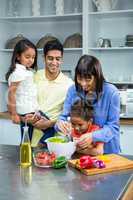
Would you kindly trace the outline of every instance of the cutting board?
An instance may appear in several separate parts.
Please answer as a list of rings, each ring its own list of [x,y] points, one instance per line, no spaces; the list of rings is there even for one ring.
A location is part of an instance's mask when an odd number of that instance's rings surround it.
[[[85,169],[81,169],[79,165],[79,159],[69,160],[68,162],[69,166],[73,167],[79,170],[83,173],[87,175],[94,175],[104,173],[113,172],[121,170],[129,169],[133,169],[133,161],[126,158],[122,156],[115,154],[107,154],[109,155],[105,155],[108,160],[107,163],[105,160],[106,167],[101,169],[95,168]]]

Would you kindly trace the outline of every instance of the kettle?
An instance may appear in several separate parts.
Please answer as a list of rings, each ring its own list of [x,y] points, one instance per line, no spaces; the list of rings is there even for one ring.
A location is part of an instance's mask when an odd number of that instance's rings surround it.
[[[109,11],[113,9],[114,7],[115,9],[115,6],[118,0],[92,0],[97,8],[98,11]]]
[[[107,38],[102,38],[101,36],[98,40],[97,45],[97,47],[102,47],[106,48],[111,47],[111,40]]]

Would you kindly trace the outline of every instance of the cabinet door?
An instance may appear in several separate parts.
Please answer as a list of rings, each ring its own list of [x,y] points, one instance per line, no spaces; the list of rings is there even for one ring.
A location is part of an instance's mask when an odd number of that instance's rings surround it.
[[[18,145],[20,144],[21,136],[20,130],[20,126],[16,124],[13,124],[11,120],[1,119],[0,120],[0,144]]]
[[[133,155],[133,125],[121,125],[121,126],[120,130],[121,128],[120,136],[121,148],[122,152],[120,153],[125,154]]]

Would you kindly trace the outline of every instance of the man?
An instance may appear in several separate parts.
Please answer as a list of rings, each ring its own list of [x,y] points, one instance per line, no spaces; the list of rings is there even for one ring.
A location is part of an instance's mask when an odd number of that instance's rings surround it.
[[[44,114],[45,112],[45,116],[38,120],[34,115],[30,114],[26,117],[27,121],[31,123],[32,123],[35,128],[34,129],[32,140],[32,146],[36,146],[39,140],[42,144],[45,139],[54,135],[54,129],[53,127],[58,117],[62,110],[64,101],[69,87],[73,84],[73,81],[62,73],[60,68],[62,63],[63,57],[63,47],[59,40],[53,40],[48,42],[47,42],[43,50],[44,56],[45,68],[41,70],[38,71],[35,76],[35,81],[37,86],[38,96],[38,100],[40,108],[40,109]]]

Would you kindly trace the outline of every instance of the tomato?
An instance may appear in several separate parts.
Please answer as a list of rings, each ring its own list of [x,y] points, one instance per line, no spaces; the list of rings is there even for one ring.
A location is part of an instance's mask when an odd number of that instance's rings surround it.
[[[36,154],[35,159],[36,157],[36,162],[41,165],[51,165],[56,158],[56,157],[55,153],[41,152],[40,152]]]

